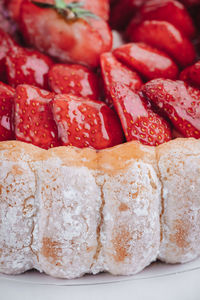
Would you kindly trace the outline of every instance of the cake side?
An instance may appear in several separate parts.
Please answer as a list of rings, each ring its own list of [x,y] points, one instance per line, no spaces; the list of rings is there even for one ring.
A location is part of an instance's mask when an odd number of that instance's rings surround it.
[[[161,243],[159,254],[160,259],[168,263],[182,263],[190,261],[199,256],[200,252],[200,177],[200,171],[199,167],[200,163],[200,141],[193,139],[178,139],[160,146],[156,149],[160,179],[162,183],[162,199],[163,209],[161,217],[161,226],[162,230]]]
[[[156,148],[144,146],[136,142],[127,143],[116,147],[100,151],[89,149],[77,149],[73,147],[60,147],[49,150],[43,150],[32,145],[19,142],[6,142],[0,143],[0,201],[1,205],[0,220],[0,272],[10,274],[17,274],[33,268],[55,277],[66,278],[76,278],[88,273],[96,274],[102,271],[107,271],[116,275],[129,275],[137,273],[158,258],[166,262],[173,263],[190,261],[198,256],[200,251],[200,224],[199,175],[200,141],[192,139],[177,139]]]
[[[92,271],[94,273],[104,270],[116,275],[128,275],[137,273],[157,258],[160,242],[160,224],[159,220],[160,210],[160,184],[157,175],[156,166],[155,149],[143,146],[136,142],[128,143],[127,144],[98,152],[99,168],[102,172],[98,178],[101,188],[103,201],[102,220],[102,224],[100,232],[100,242],[101,246],[97,260],[93,266]]]

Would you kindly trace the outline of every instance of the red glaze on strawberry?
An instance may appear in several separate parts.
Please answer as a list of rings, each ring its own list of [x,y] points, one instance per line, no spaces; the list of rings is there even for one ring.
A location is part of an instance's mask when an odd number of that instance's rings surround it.
[[[145,20],[157,20],[166,21],[172,24],[178,29],[186,36],[190,38],[194,37],[195,33],[195,28],[192,19],[189,14],[185,7],[178,1],[172,0],[148,0],[150,1],[146,1],[139,11],[136,17],[135,19],[134,17],[127,31],[128,31],[132,32],[132,27],[135,27],[135,24],[141,22]]]
[[[106,97],[107,95],[106,102],[107,102],[109,106],[113,106],[113,103],[111,95],[111,89],[113,85],[119,82],[120,83],[126,84],[130,89],[134,91],[138,91],[141,87],[142,85],[142,81],[137,73],[131,70],[124,65],[119,62],[112,53],[105,53],[101,55],[101,70],[104,83],[105,91]]]
[[[193,65],[188,67],[181,72],[180,76],[180,80],[182,80],[189,83],[190,84],[198,87],[199,89],[200,87],[200,60]]]
[[[61,95],[56,95],[51,104],[54,117],[57,124],[60,137],[63,145],[67,146],[68,145],[75,146],[79,148],[90,147],[96,149],[102,149],[114,146],[123,142],[123,134],[120,122],[115,112],[102,102],[84,99],[69,95],[59,94]]]
[[[5,64],[6,61],[5,61],[7,53],[9,52],[14,45],[14,41],[10,38],[10,36],[1,30],[0,31],[0,79],[3,81],[7,80],[6,79],[6,74],[5,76],[6,71]]]
[[[140,73],[140,75],[147,80],[149,80],[160,77],[165,78],[176,79],[178,75],[178,69],[177,65],[173,61],[173,60],[164,53],[157,49],[142,43],[129,43],[131,44],[126,44],[114,50],[113,53],[118,59],[134,70]]]
[[[161,117],[152,111],[142,97],[128,88],[125,84],[116,84],[112,86],[111,93],[115,108],[119,116],[125,135],[127,141],[138,140],[143,144],[152,146],[156,146],[165,142],[169,141],[171,138],[171,131],[168,123]]]
[[[49,103],[53,98],[54,94],[36,87],[27,85],[19,85],[16,89],[16,94],[14,102],[15,114],[15,131],[16,139],[24,142],[31,143],[42,148],[47,149],[53,147],[59,146],[60,144],[58,137],[57,127],[53,118]]]
[[[169,55],[179,64],[183,67],[192,64],[196,56],[194,48],[191,42],[176,28],[171,24],[167,22],[163,21],[156,21],[153,20],[149,21],[144,21],[139,25],[134,27],[130,35],[130,40],[134,42],[143,42],[161,50],[165,52]]]
[[[56,58],[63,62],[79,63],[91,67],[98,67],[100,54],[111,49],[112,45],[112,34],[106,22],[101,19],[97,19],[89,18],[88,21],[81,19],[74,19],[68,20],[58,14],[58,12],[53,9],[45,8],[41,8],[33,4],[29,0],[24,0],[21,6],[21,30],[26,41],[30,45],[36,47],[39,51],[44,52],[51,56]]]
[[[79,97],[89,98],[91,99],[98,100],[100,95],[97,75],[86,67],[79,65],[73,65],[59,64],[53,66],[50,70],[48,76],[50,89],[56,93],[60,93],[71,94],[75,95]]]
[[[14,87],[20,84],[28,84],[37,86],[41,88],[48,89],[48,74],[49,70],[53,63],[51,59],[45,55],[37,51],[23,48],[16,46],[9,51],[6,57],[6,66],[7,80],[10,85]]]
[[[142,91],[145,97],[151,101],[163,111],[171,121],[176,129],[185,137],[189,137],[200,138],[200,90],[188,85],[182,81],[176,81],[160,79],[156,79],[149,82],[143,86]]]
[[[12,126],[12,111],[13,103],[15,92],[15,90],[11,87],[1,82],[0,83],[0,141],[3,141],[10,140],[14,139],[14,134]]]

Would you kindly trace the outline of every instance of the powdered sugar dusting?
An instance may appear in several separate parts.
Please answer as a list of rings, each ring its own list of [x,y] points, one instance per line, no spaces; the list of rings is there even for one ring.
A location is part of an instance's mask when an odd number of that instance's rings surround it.
[[[200,172],[200,147],[199,143],[190,146],[191,141],[188,141],[178,149],[174,147],[166,150],[164,155],[162,155],[158,163],[159,168],[163,185],[163,196],[164,212],[161,220],[163,231],[163,236],[160,249],[159,258],[165,262],[174,263],[182,263],[190,261],[200,255]]]
[[[160,240],[159,211],[160,213],[160,184],[155,171],[151,165],[140,162],[133,161],[131,167],[125,172],[124,170],[114,176],[104,175],[105,182],[103,186],[103,191],[105,202],[104,211],[104,221],[101,233],[101,242],[103,246],[97,263],[93,269],[93,273],[96,273],[103,269],[113,274],[129,275],[140,271],[157,258],[159,248]]]

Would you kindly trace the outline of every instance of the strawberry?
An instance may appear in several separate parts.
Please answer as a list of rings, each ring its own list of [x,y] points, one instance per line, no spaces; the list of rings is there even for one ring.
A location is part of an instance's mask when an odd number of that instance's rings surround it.
[[[163,111],[172,122],[176,130],[180,132],[184,137],[189,137],[200,138],[200,100],[200,90],[188,85],[182,81],[174,81],[167,79],[156,79],[149,82],[143,86],[142,91],[145,97],[151,101]]]
[[[85,0],[84,3],[84,7],[85,9],[90,11],[96,15],[100,17],[106,21],[108,21],[109,17],[109,1],[107,0]],[[66,0],[65,1],[66,3],[72,2],[72,0],[69,0],[66,2]]]
[[[55,5],[49,4],[44,4],[37,2],[32,3],[28,0],[23,0],[21,7],[21,28],[24,38],[28,44],[35,47],[42,52],[44,52],[58,59],[63,62],[79,63],[91,67],[98,67],[100,54],[111,49],[112,45],[112,35],[107,23],[103,20],[94,16],[92,13],[83,9],[80,3],[76,2],[68,4],[64,4],[63,0],[57,0]]]
[[[7,81],[11,86],[15,87],[19,84],[28,84],[37,86],[41,88],[48,89],[48,72],[53,63],[51,59],[45,55],[37,51],[28,49],[22,48],[16,45],[10,50],[6,57],[6,65]]]
[[[149,80],[160,77],[165,78],[176,79],[178,74],[178,68],[174,62],[164,53],[157,49],[142,43],[129,43],[131,44],[126,44],[114,50],[113,53],[118,59],[134,70],[138,72],[147,80]]]
[[[123,83],[127,85],[130,89],[134,91],[138,91],[141,87],[142,86],[142,82],[139,76],[136,72],[132,71],[124,65],[119,62],[112,53],[105,53],[101,55],[101,70],[104,83],[105,91],[106,97],[107,95],[106,101],[110,107],[114,104],[113,103],[111,95],[111,91],[112,85],[119,82],[119,83]]]
[[[133,19],[127,30],[129,32],[133,31],[132,30],[131,28],[135,26],[136,23],[140,23],[145,20],[157,20],[166,21],[172,24],[178,29],[186,36],[190,38],[194,37],[195,33],[195,28],[192,19],[189,14],[185,7],[179,2],[174,0],[150,0],[144,3],[144,4],[139,11],[136,18],[133,18]]]
[[[152,111],[140,94],[133,92],[128,86],[118,83],[112,86],[111,93],[115,108],[119,116],[125,135],[127,141],[137,140],[146,145],[155,146],[171,140],[171,133],[170,128],[167,122],[161,117]]]
[[[14,97],[15,91],[13,88],[1,82],[0,83],[0,141],[3,141],[10,140],[14,139],[14,133],[12,127],[12,110]]]
[[[5,76],[6,71],[5,66],[5,62],[6,56],[11,49],[14,45],[14,41],[12,40],[8,34],[1,30],[0,31],[0,80],[5,81]]]
[[[53,98],[54,94],[36,87],[27,85],[19,85],[16,89],[16,95],[14,100],[15,116],[15,131],[16,139],[24,142],[31,143],[42,148],[46,149],[60,145],[58,137],[57,127],[53,119],[53,118],[49,103]]]
[[[189,39],[184,36],[179,30],[169,23],[164,21],[159,21],[151,20],[149,21],[145,21],[138,25],[133,28],[131,33],[129,32],[130,36],[130,40],[134,42],[143,42],[159,49],[165,52],[169,55],[179,64],[183,67],[192,64],[195,58],[196,54],[193,46]]]
[[[110,21],[111,27],[117,29],[124,29],[131,19],[139,7],[143,4],[145,0],[117,0],[111,8]]]
[[[193,65],[188,67],[182,71],[179,78],[184,81],[190,83],[188,84],[194,85],[200,88],[200,60]]]
[[[84,8],[90,11],[99,16],[107,21],[109,17],[109,5],[108,0],[85,0],[84,3]],[[20,17],[20,8],[23,0],[7,0],[6,3],[8,9],[10,13],[10,14],[14,20],[19,21]],[[55,1],[53,0],[41,0],[43,1],[38,0],[38,2],[48,3],[50,4],[54,4]],[[64,2],[67,4],[73,2],[72,0],[65,0]]]
[[[49,85],[52,91],[56,93],[62,93],[71,94],[75,95],[79,97],[84,97],[96,100],[100,99],[99,98],[99,93],[98,78],[95,73],[94,73],[86,67],[79,65],[69,65],[59,64],[53,66],[50,70],[48,75],[49,81]]]
[[[51,103],[54,118],[57,124],[62,143],[62,145],[68,145],[75,146],[79,148],[90,147],[96,149],[102,149],[114,146],[123,142],[123,134],[121,126],[116,114],[107,105],[102,102],[81,98],[71,95],[61,94],[55,96],[54,100]]]

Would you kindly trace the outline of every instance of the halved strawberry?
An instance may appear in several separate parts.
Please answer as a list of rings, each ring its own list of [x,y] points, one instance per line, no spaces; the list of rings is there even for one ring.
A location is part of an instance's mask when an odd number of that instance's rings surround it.
[[[129,31],[130,40],[134,42],[143,42],[161,50],[165,52],[169,55],[179,64],[183,67],[192,64],[195,58],[196,54],[193,46],[189,39],[184,36],[175,26],[167,22],[163,21],[147,20],[134,27],[130,33]]]
[[[145,100],[137,93],[133,92],[130,88],[123,84],[118,83],[112,86],[111,93],[115,108],[119,116],[125,135],[127,141],[138,140],[143,144],[152,146],[156,146],[165,142],[169,141],[171,138],[171,132],[169,124],[161,117],[152,111]]]
[[[102,149],[114,146],[123,142],[123,134],[120,122],[115,112],[108,107],[105,103],[97,101],[80,98],[70,95],[65,94],[55,95],[54,99],[51,103],[54,118],[57,124],[60,137],[61,137],[62,145],[70,145],[78,147],[78,148],[91,147],[95,149]]]
[[[167,79],[156,79],[149,82],[143,86],[142,91],[145,97],[151,101],[163,111],[171,121],[176,129],[186,137],[200,138],[200,90],[188,85],[182,81],[174,81]]]
[[[104,20],[93,17],[92,13],[86,12],[81,8],[80,3],[75,2],[71,3],[74,10],[70,9],[70,3],[68,6],[61,8],[55,5],[51,5],[46,8],[44,4],[40,4],[41,7],[32,3],[28,0],[23,0],[21,7],[21,29],[26,42],[30,45],[35,47],[42,52],[44,52],[58,59],[63,62],[79,63],[91,67],[98,67],[100,54],[111,49],[112,45],[112,34],[107,24]]]
[[[11,87],[1,82],[0,83],[0,141],[3,141],[10,140],[14,139],[14,134],[12,126],[12,111],[13,103],[15,92],[15,90]]]
[[[188,67],[182,71],[179,78],[184,81],[190,83],[188,84],[194,85],[200,88],[200,60],[193,65]]]
[[[84,97],[96,100],[98,100],[100,95],[98,83],[98,79],[97,75],[86,67],[79,65],[73,65],[59,64],[53,66],[50,70],[48,76],[49,81],[49,85],[52,91],[56,93],[61,93],[72,94],[80,97]]]
[[[179,2],[175,0],[149,0],[143,3],[145,4],[142,6],[137,14],[136,18],[133,18],[132,22],[131,22],[127,31],[132,31],[131,27],[135,27],[135,24],[141,22],[145,20],[155,20],[166,21],[172,24],[178,29],[186,36],[190,38],[194,37],[195,33],[195,28],[192,19],[189,14],[185,7]]]
[[[4,81],[5,83],[6,79],[6,73],[5,62],[6,56],[11,49],[14,45],[14,41],[12,40],[8,34],[1,30],[0,31],[0,80]]]
[[[31,143],[42,148],[46,149],[60,145],[58,134],[57,127],[53,118],[49,103],[53,98],[54,94],[36,87],[28,85],[19,85],[16,89],[16,95],[14,100],[15,116],[14,122],[15,126],[15,131],[16,139],[24,142]]]
[[[124,65],[119,62],[112,53],[105,53],[101,55],[101,70],[104,83],[106,98],[106,103],[110,106],[114,105],[113,104],[113,103],[111,95],[111,89],[113,85],[114,84],[120,82],[118,83],[123,83],[130,87],[130,89],[134,91],[138,91],[141,87],[142,85],[142,81],[137,73],[131,70]]]
[[[52,60],[48,57],[40,52],[33,50],[22,48],[16,45],[17,46],[13,46],[7,54],[6,59],[6,68],[7,80],[10,85],[14,87],[20,84],[28,84],[37,86],[41,88],[48,89],[48,73],[50,68],[53,64]]]
[[[161,51],[157,49],[142,43],[129,43],[131,44],[126,44],[114,50],[113,53],[118,59],[136,71],[147,80],[149,80],[160,77],[165,78],[176,79],[178,75],[178,68],[171,58]]]

